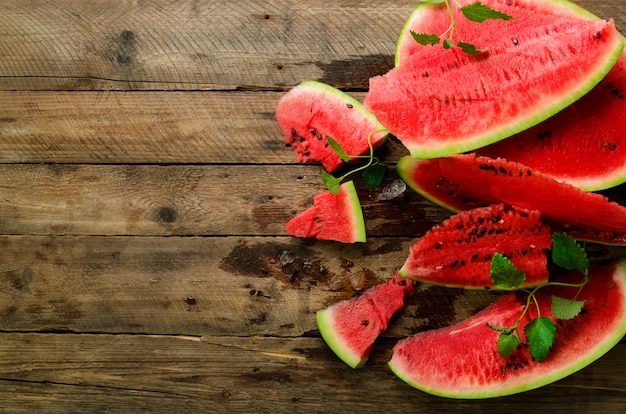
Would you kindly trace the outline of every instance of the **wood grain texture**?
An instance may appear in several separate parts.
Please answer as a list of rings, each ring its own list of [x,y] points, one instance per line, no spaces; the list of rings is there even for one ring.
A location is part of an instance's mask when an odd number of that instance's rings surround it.
[[[276,105],[284,92],[131,92],[114,91],[92,92],[0,92],[0,163],[211,163],[292,164],[296,161],[293,149],[287,146],[275,120]],[[409,152],[399,143],[390,140],[381,154],[382,159],[391,163]],[[363,100],[365,93],[350,93],[356,99]]]
[[[240,88],[283,88],[295,85],[305,78],[325,79],[346,88],[365,88],[372,73],[384,73],[392,66],[395,41],[404,21],[415,5],[415,1],[298,1],[274,0],[267,2],[243,1],[136,1],[64,1],[27,3],[13,0],[0,4],[0,57],[0,90],[232,90]]]
[[[314,195],[325,190],[320,173],[320,167],[308,166],[218,165],[214,166],[94,165],[62,165],[56,164],[0,165],[0,232],[6,234],[113,235],[285,235],[285,222],[310,206]],[[410,191],[391,201],[377,201],[382,189],[370,190],[359,180],[358,187],[368,234],[373,237],[388,235],[416,237],[451,214]],[[398,177],[391,169],[383,184],[387,184]]]
[[[50,413],[66,412],[64,406],[79,407],[87,411],[98,411],[105,405],[108,412],[175,412],[181,409],[217,412],[289,413],[296,412],[380,412],[381,406],[388,412],[433,413],[482,413],[497,409],[518,412],[541,408],[554,413],[572,412],[571,401],[578,401],[575,412],[594,412],[619,413],[626,402],[626,380],[616,381],[611,377],[620,375],[626,367],[620,355],[626,350],[623,345],[617,347],[604,358],[566,379],[541,389],[525,393],[523,407],[510,398],[485,401],[452,400],[439,398],[416,392],[393,376],[386,366],[394,340],[381,342],[366,368],[359,370],[340,365],[321,340],[316,338],[278,339],[274,338],[137,336],[133,335],[80,335],[0,334],[0,358],[6,362],[0,377],[0,390],[3,396],[11,396],[13,412],[34,412],[45,406]]]

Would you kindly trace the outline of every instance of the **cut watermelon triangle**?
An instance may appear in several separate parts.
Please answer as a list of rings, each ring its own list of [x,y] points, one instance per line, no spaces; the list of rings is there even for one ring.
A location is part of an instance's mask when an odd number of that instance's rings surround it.
[[[329,173],[345,163],[328,143],[327,136],[329,136],[339,144],[345,153],[351,156],[360,156],[369,150],[368,138],[373,148],[380,146],[386,140],[387,132],[372,113],[364,107],[362,103],[345,93],[329,85],[319,82],[307,80],[292,89],[282,97],[278,104],[275,116],[287,144],[294,146],[297,162],[320,162]]]
[[[469,22],[457,14],[458,29],[466,41],[475,43],[479,49],[487,49],[485,53],[469,56],[457,48],[443,49],[440,45],[422,46],[408,59],[385,75],[370,79],[370,88],[364,103],[376,116],[381,123],[408,148],[412,156],[418,158],[433,158],[470,151],[501,140],[535,125],[560,111],[583,96],[602,80],[620,56],[625,43],[612,22],[537,14],[536,18],[492,23],[503,25],[497,30],[490,30],[490,22],[479,24]],[[473,38],[476,31],[480,32],[482,38]]]
[[[541,387],[565,377],[583,368],[602,356],[618,343],[626,333],[626,261],[590,270],[590,280],[581,291],[576,300],[584,300],[584,312],[569,320],[560,320],[556,322],[558,329],[555,342],[547,358],[540,363],[531,358],[527,347],[519,347],[508,359],[500,356],[497,350],[498,332],[487,327],[487,323],[493,326],[511,326],[524,309],[525,298],[509,293],[486,309],[456,325],[435,330],[422,332],[399,341],[394,348],[389,366],[396,375],[412,386],[431,394],[452,398],[488,398],[514,394]],[[542,316],[552,317],[551,308],[552,294],[567,299],[573,299],[579,288],[550,287],[541,289],[536,293]],[[530,319],[537,316],[535,307],[531,305],[520,326],[521,333]],[[574,272],[567,278],[559,281],[579,282],[581,278],[580,272]]]
[[[399,272],[400,276],[432,284],[472,289],[496,288],[491,279],[490,272],[491,260],[496,252],[506,257],[519,269],[525,272],[525,281],[521,287],[535,286],[548,281],[548,272],[546,251],[551,248],[551,228],[542,221],[539,211],[516,208],[507,208],[500,204],[463,211],[431,229],[410,248],[409,256]]]
[[[521,164],[472,154],[459,154],[437,159],[417,160],[409,156],[402,157],[397,164],[398,173],[408,185],[427,198],[440,205],[453,211],[459,211],[497,203],[540,211],[545,220],[559,225],[565,229],[572,228],[585,231],[590,236],[593,231],[626,234],[626,207],[610,201],[600,194],[587,192],[535,171]]]
[[[366,233],[364,220],[360,202],[353,181],[348,181],[341,184],[339,193],[336,195],[327,190],[316,195],[312,206],[290,220],[286,225],[286,232],[290,235],[303,238],[316,238],[320,240],[329,240],[347,243],[366,242]]]
[[[397,274],[387,282],[371,288],[361,295],[351,299],[338,302],[316,313],[316,322],[323,339],[338,357],[352,368],[360,368],[364,366],[369,357],[373,344],[380,334],[386,330],[389,322],[394,314],[404,307],[405,297],[411,296],[414,292],[414,286],[413,282],[400,278]]]

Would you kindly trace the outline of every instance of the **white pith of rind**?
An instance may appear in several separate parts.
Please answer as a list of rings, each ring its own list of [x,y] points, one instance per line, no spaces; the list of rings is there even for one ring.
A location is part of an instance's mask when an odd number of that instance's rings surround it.
[[[478,390],[474,392],[458,392],[430,387],[412,382],[407,373],[392,363],[393,359],[388,363],[389,368],[401,379],[413,387],[433,395],[457,399],[484,399],[511,395],[539,388],[564,378],[584,368],[604,355],[622,340],[626,335],[626,260],[621,260],[615,267],[612,280],[617,284],[615,288],[619,288],[622,294],[622,313],[619,317],[620,322],[613,333],[608,335],[591,351],[576,361],[564,366],[541,378],[531,379],[521,383],[495,385],[491,384],[487,388]]]

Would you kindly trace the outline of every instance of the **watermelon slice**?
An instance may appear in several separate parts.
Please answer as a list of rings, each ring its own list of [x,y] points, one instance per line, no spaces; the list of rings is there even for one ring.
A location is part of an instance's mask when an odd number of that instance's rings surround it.
[[[512,137],[477,150],[478,154],[495,158],[500,157],[521,163],[561,181],[567,182],[590,192],[613,187],[626,181],[626,136],[623,125],[626,114],[626,100],[622,99],[626,88],[626,53],[622,53],[616,64],[601,83],[575,103],[543,122]],[[519,0],[514,3],[506,0],[481,0],[482,4],[516,17],[516,22],[491,22],[501,30],[510,30],[513,24],[536,19],[551,19],[550,15],[575,18],[598,19],[594,14],[565,0]],[[399,36],[396,49],[396,65],[400,66],[422,47],[413,38],[411,31],[419,33],[437,30],[450,23],[446,8],[432,3],[421,3],[409,17]]]
[[[414,283],[405,279],[401,279],[397,274],[391,280],[369,289],[361,295],[351,299],[338,302],[316,313],[316,323],[324,340],[337,356],[348,365],[353,368],[360,368],[364,366],[369,357],[373,344],[380,334],[385,331],[391,318],[396,312],[404,307],[405,298],[414,294]]]
[[[498,326],[511,326],[520,315],[527,299],[513,293],[505,295],[489,307],[457,325],[430,331],[422,332],[398,342],[394,348],[389,365],[393,372],[410,385],[431,394],[453,398],[486,398],[509,395],[541,387],[565,377],[583,368],[602,356],[620,341],[626,333],[626,261],[590,270],[590,279],[576,300],[585,300],[583,312],[572,319],[556,321],[558,328],[555,342],[547,358],[539,363],[531,357],[527,347],[520,347],[507,358],[500,356],[497,350],[498,332],[487,327],[487,323]],[[542,316],[551,316],[551,295],[567,298],[573,298],[578,288],[550,287],[538,290],[537,294]],[[520,326],[521,333],[530,319],[537,316],[535,307],[531,305]],[[569,281],[579,281],[582,275],[573,273]]]
[[[498,20],[475,24],[462,17],[454,1],[455,22],[464,39],[487,51],[478,55],[467,55],[457,47],[445,49],[440,45],[420,47],[387,74],[370,79],[370,89],[364,103],[385,127],[405,145],[414,158],[433,158],[473,150],[498,141],[524,130],[552,116],[583,96],[602,80],[616,62],[622,51],[624,44],[612,21],[592,20],[557,16],[553,14],[529,12],[527,17],[522,9],[517,9],[514,20],[504,21]],[[449,18],[443,26],[443,19],[434,19],[430,32],[444,33],[449,25]],[[472,0],[462,0],[460,4],[467,4]]]
[[[360,102],[343,92],[331,86],[315,81],[304,81],[282,97],[277,106],[276,118],[287,144],[294,146],[297,162],[320,162],[327,171],[332,172],[344,163],[325,138],[329,136],[339,143],[343,150],[351,156],[357,156],[369,151],[368,137],[373,148],[380,146],[386,138],[387,132],[372,113],[366,109]]]
[[[397,164],[398,173],[408,185],[427,198],[440,205],[453,211],[459,211],[497,203],[540,211],[544,220],[569,228],[584,229],[590,233],[594,231],[617,233],[626,233],[626,208],[597,193],[590,193],[535,171],[521,164],[501,159],[495,159],[468,154],[458,154],[438,159],[416,160],[409,156],[402,157]]]
[[[626,53],[623,53],[617,63],[601,83],[581,99],[553,117],[532,128],[505,140],[477,150],[478,154],[495,158],[500,157],[521,163],[535,170],[551,176],[557,180],[566,182],[589,191],[595,191],[610,188],[626,182],[626,135],[624,128],[626,117]]]
[[[316,195],[312,206],[287,222],[285,231],[290,235],[303,238],[316,238],[320,240],[331,240],[345,243],[366,242],[366,233],[363,215],[360,203],[353,181],[341,183],[339,193],[335,195],[327,190]]]
[[[501,204],[463,211],[431,229],[411,247],[409,256],[399,272],[400,276],[428,283],[465,288],[496,288],[490,277],[490,264],[494,253],[501,253],[526,274],[525,287],[541,284],[548,280],[547,258],[545,251],[551,247],[551,232],[549,226],[542,222],[538,211],[506,207]]]

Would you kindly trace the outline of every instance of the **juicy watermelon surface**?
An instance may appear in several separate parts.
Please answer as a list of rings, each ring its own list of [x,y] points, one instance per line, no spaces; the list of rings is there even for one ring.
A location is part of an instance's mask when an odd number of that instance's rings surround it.
[[[337,356],[352,368],[360,368],[365,364],[369,357],[373,344],[380,334],[386,330],[389,322],[394,314],[404,307],[405,297],[410,296],[414,293],[414,287],[412,282],[402,279],[397,274],[385,283],[375,286],[359,296],[352,299],[338,302],[316,313],[316,323],[324,340]]]
[[[566,182],[589,191],[595,191],[613,187],[626,182],[626,135],[625,131],[626,117],[626,53],[623,53],[617,63],[602,82],[585,96],[559,113],[538,125],[507,139],[477,150],[477,154],[495,158],[500,157],[526,165],[531,168],[551,176],[557,180]]]
[[[369,151],[368,137],[374,149],[384,142],[387,132],[372,113],[363,107],[362,103],[334,87],[315,81],[304,81],[282,97],[277,106],[276,118],[287,144],[294,146],[297,162],[320,162],[328,172],[332,172],[344,163],[325,138],[329,136],[339,143],[344,151],[351,156],[357,156]]]
[[[432,158],[473,150],[501,140],[543,121],[571,104],[588,92],[607,74],[618,58],[623,48],[623,41],[612,22],[565,17],[528,11],[528,18],[519,10],[514,20],[504,21],[497,20],[478,24],[465,20],[455,6],[456,13],[455,20],[464,39],[487,51],[477,55],[467,55],[457,47],[444,49],[439,45],[420,46],[400,60],[399,65],[386,74],[370,79],[370,89],[364,103],[385,127],[406,146],[414,158]],[[429,19],[433,26],[424,28],[424,32],[443,33],[449,25],[449,16]],[[441,4],[427,9],[440,10]],[[444,7],[441,15],[448,13]]]
[[[316,238],[320,240],[332,240],[347,243],[366,242],[366,233],[364,220],[359,199],[353,181],[348,181],[340,185],[340,191],[336,195],[327,190],[316,195],[312,206],[291,219],[286,225],[286,232],[290,235],[303,238]]]
[[[551,248],[551,234],[550,227],[542,222],[540,212],[533,210],[507,208],[500,204],[464,211],[450,218],[432,229],[411,246],[409,256],[399,272],[400,276],[428,283],[463,288],[495,288],[490,276],[491,259],[495,253],[503,254],[519,269],[525,271],[526,279],[523,287],[538,285],[548,280],[548,272],[546,250]]]
[[[459,154],[437,159],[417,160],[409,156],[402,157],[397,165],[398,172],[408,185],[427,198],[444,207],[454,211],[464,210],[497,203],[540,211],[544,219],[562,226],[617,233],[626,233],[626,208],[597,193],[590,193],[535,171],[521,164],[472,154]]]
[[[487,323],[496,326],[511,326],[519,316],[524,308],[525,298],[514,293],[505,295],[491,306],[457,325],[420,333],[400,341],[395,345],[389,366],[398,376],[412,386],[432,394],[453,398],[487,398],[513,394],[537,388],[558,380],[583,368],[603,355],[621,340],[626,333],[626,261],[590,270],[590,279],[576,300],[585,300],[584,311],[573,319],[556,321],[558,328],[555,342],[546,360],[538,362],[531,357],[527,347],[518,348],[508,359],[499,355],[497,349],[498,332],[487,327]],[[567,298],[573,298],[578,288],[551,287],[539,290],[537,294],[542,316],[551,316],[551,295]],[[520,331],[533,318],[537,316],[535,307],[531,305],[520,326]],[[570,282],[579,282],[583,274],[574,273],[564,280]]]

